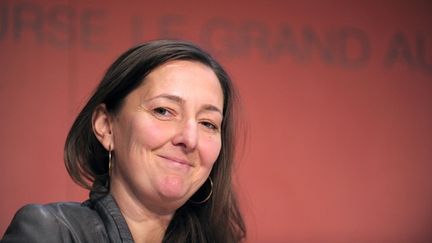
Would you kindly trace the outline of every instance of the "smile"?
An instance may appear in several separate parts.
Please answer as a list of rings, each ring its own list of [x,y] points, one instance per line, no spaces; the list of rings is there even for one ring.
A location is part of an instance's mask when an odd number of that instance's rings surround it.
[[[175,164],[179,164],[177,165],[182,166],[192,167],[192,165],[189,161],[179,158],[171,156],[159,155],[159,157],[160,157],[171,162]]]

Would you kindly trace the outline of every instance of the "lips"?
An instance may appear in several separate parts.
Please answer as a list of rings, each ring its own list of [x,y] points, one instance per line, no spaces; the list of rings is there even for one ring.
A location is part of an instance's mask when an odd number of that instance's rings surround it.
[[[192,167],[192,162],[191,164],[188,160],[181,158],[173,156],[161,155],[158,156],[162,158],[163,158],[177,164],[181,165],[188,166]]]

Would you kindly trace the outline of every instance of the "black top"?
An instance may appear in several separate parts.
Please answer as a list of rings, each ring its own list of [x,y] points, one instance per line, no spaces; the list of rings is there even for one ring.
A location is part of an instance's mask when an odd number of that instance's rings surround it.
[[[109,194],[101,196],[92,195],[91,198],[83,203],[69,202],[63,202],[40,205],[33,204],[24,206],[16,213],[1,242],[3,243],[22,242],[79,242],[116,242],[133,243],[133,239],[125,220],[112,196]]]

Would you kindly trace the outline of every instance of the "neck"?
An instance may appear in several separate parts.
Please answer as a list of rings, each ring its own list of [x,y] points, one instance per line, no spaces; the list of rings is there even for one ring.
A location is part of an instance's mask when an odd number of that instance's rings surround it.
[[[124,217],[135,242],[139,243],[142,242],[152,242],[150,243],[162,242],[166,230],[173,216],[174,212],[168,213],[152,209],[144,204],[144,202],[140,201],[133,193],[122,185],[122,183],[116,183],[112,180],[111,189],[111,193],[118,205],[122,214]]]

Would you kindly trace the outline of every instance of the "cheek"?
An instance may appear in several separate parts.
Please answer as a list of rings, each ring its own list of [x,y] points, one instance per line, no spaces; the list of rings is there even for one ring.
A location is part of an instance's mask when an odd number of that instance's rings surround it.
[[[221,139],[219,138],[211,137],[207,137],[203,139],[200,147],[202,159],[203,164],[212,167],[218,157],[221,149]]]
[[[165,124],[154,120],[154,119],[147,117],[138,117],[132,120],[132,137],[136,137],[134,139],[138,144],[143,145],[146,149],[151,150],[156,149],[161,146],[165,144],[169,138],[171,133],[171,128]]]

